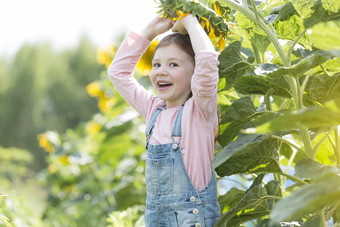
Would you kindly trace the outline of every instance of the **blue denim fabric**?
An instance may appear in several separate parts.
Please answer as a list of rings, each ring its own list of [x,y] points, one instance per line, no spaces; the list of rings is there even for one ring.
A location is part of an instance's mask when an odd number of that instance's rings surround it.
[[[147,147],[146,174],[146,181],[147,193],[145,219],[146,227],[213,227],[220,216],[220,209],[217,198],[216,177],[214,173],[207,187],[198,193],[192,183],[186,171],[182,157],[180,142],[175,142],[167,144],[155,145],[150,145],[148,141],[152,133],[152,130],[158,116],[165,107],[159,107],[152,116],[146,129]],[[183,106],[177,115],[173,129],[172,137],[181,137],[181,125]]]

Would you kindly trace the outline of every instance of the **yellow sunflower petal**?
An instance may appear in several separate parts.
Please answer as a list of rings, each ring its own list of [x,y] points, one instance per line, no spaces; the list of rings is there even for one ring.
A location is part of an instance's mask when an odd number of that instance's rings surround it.
[[[156,40],[152,42],[139,61],[136,66],[136,71],[141,75],[149,75],[151,71],[152,67],[152,61],[154,54],[155,49],[157,45],[159,42],[160,41]]]
[[[214,42],[216,38],[215,32],[214,28],[210,25],[209,36],[210,40],[212,40]]]
[[[210,24],[209,20],[207,18],[203,17],[200,18],[204,21],[205,21],[206,27],[209,28]]]
[[[203,29],[205,28],[205,21],[203,20],[201,20],[200,24]]]
[[[218,43],[218,47],[221,52],[226,46],[225,41],[222,36],[222,35],[221,33],[219,39]]]
[[[181,11],[176,11],[176,14],[180,17],[176,18],[173,18],[174,21],[182,20],[181,19],[189,14],[189,12],[185,13],[184,13]]]

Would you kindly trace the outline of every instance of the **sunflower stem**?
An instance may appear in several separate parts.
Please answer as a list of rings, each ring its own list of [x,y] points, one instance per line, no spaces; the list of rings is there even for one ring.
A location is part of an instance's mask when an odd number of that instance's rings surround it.
[[[267,35],[269,39],[270,39],[278,53],[279,54],[284,66],[289,66],[289,62],[287,60],[286,54],[281,45],[276,35],[267,25],[264,21],[260,19],[259,14],[257,18],[254,12],[253,12],[249,9],[239,4],[232,0],[220,0],[220,2],[231,8],[232,8],[238,11],[247,17],[258,25]],[[256,8],[254,8],[254,11],[256,11]]]

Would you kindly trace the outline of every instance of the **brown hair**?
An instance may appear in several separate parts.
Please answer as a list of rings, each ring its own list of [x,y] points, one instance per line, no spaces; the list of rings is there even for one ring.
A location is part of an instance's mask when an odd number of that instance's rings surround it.
[[[179,47],[190,56],[192,57],[193,63],[195,63],[195,55],[194,51],[192,47],[191,41],[189,35],[182,35],[178,33],[174,33],[164,37],[158,44],[155,49],[155,53],[156,52],[158,48],[167,46],[171,44],[175,44]]]

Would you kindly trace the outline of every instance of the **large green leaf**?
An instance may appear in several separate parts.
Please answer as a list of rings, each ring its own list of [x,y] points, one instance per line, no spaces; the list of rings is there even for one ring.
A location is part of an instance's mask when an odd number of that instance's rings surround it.
[[[265,95],[269,89],[273,88],[273,96],[279,96],[287,98],[291,97],[289,89],[289,86],[286,80],[283,76],[277,77],[271,77],[264,75],[249,74],[244,76],[238,80],[234,87],[236,91],[241,93],[244,94],[254,94]]]
[[[239,202],[225,213],[224,213],[215,226],[217,227],[221,226],[225,227],[226,226],[231,227],[236,226],[247,221],[255,219],[263,216],[269,214],[269,209],[267,204],[265,200],[269,198],[266,197],[266,190],[262,186],[262,181],[265,174],[260,174],[254,181],[252,185],[245,193]],[[242,211],[244,212],[239,212]]]
[[[271,95],[275,96],[279,96],[288,98],[291,97],[289,90],[289,86],[283,74],[281,75],[273,73],[280,69],[279,65],[269,63],[265,63],[257,67],[253,73],[246,75],[239,79],[235,85],[235,90],[243,94],[256,94],[265,95],[271,89]]]
[[[340,124],[340,99],[335,99],[337,100],[332,100],[326,103],[324,107],[319,107],[315,106],[305,110],[294,113],[286,114],[278,117],[269,123],[266,123],[257,127],[255,132],[261,133],[265,133],[278,131],[290,129],[297,129],[303,126],[306,126],[310,128],[314,128],[326,126],[332,126]]]
[[[235,41],[223,50],[218,59],[220,63],[219,66],[219,76],[221,77],[225,77],[226,81],[226,89],[230,89],[237,81],[237,80],[245,74],[249,73],[253,67],[253,66],[244,59],[241,55],[240,48],[241,50],[241,44],[239,41]]]
[[[274,26],[277,34],[279,38],[284,39],[292,40],[293,41],[303,32],[305,28],[304,27],[302,18],[297,15],[293,15],[283,21],[279,20],[274,23]],[[299,43],[306,47],[306,48],[310,48],[313,42],[310,35],[306,33],[299,39]]]
[[[255,113],[255,111],[256,111],[252,101],[251,101],[250,97],[246,96],[248,97],[243,97],[239,99],[234,101],[231,106],[228,107],[226,111],[222,112],[221,120],[221,124],[224,124],[231,121],[244,119],[246,117]]]
[[[267,76],[272,77],[279,77],[283,75],[289,75],[294,77],[298,77],[300,76],[309,70],[324,63],[330,59],[330,54],[326,52],[323,52],[319,51],[321,52],[316,52],[299,61],[299,62],[290,67],[281,67],[274,71],[267,74]]]
[[[218,138],[218,142],[219,142],[221,146],[225,146],[237,137],[242,129],[251,127],[252,128],[256,127],[256,126],[272,120],[277,114],[276,112],[267,111],[264,109],[259,109],[259,111],[256,111],[253,103],[249,96],[246,96],[241,98],[234,101],[231,106],[221,106],[221,133]],[[264,106],[267,104],[263,103],[264,104],[260,106]]]
[[[321,220],[322,222],[320,215],[314,215],[308,219],[303,223],[302,227],[320,227],[321,225]]]
[[[306,158],[301,160],[296,164],[295,169],[296,175],[301,178],[316,178],[320,176],[320,175],[324,175],[325,173],[329,173],[331,172],[336,173],[340,173],[340,171],[337,167],[329,165],[324,165],[316,161]]]
[[[318,75],[313,76],[310,80],[306,89],[306,90],[310,95],[313,99],[323,104],[324,103],[329,100],[335,99],[340,97],[340,73],[337,73],[336,75],[330,76],[324,74]]]
[[[285,4],[275,8],[274,7],[271,13],[277,15],[277,18],[276,16],[275,21],[284,21],[288,19],[293,15],[298,15],[298,14],[293,5],[291,2],[289,2],[285,3]]]
[[[284,156],[286,158],[280,161],[282,165],[287,165],[290,158],[293,152],[292,147],[286,144],[287,143],[282,143],[280,151],[280,154]],[[302,159],[307,157],[301,152],[297,152],[293,161],[293,163],[296,163]]]
[[[266,36],[255,33],[256,34],[253,34],[250,40],[256,47],[260,52],[262,54],[264,54],[266,50],[270,43],[271,43],[269,38]]]
[[[213,161],[213,165],[216,171],[219,176],[227,176],[238,173],[254,173],[271,172],[275,172],[279,173],[281,171],[278,159],[279,157],[277,150],[279,144],[277,140],[271,138],[270,136],[262,134],[252,134],[248,135],[244,135],[239,137],[234,141],[230,143],[219,152],[215,157]]]
[[[311,32],[311,36],[313,40],[313,46],[317,47],[317,48],[329,50],[329,49],[333,49],[340,50],[340,43],[339,39],[340,29],[340,20],[338,19],[339,20],[328,21],[324,23],[320,23],[315,25],[311,28],[312,34]]]
[[[340,204],[338,204],[335,208],[334,212],[332,216],[334,221],[334,223],[340,223]]]
[[[277,202],[274,207],[270,215],[270,219],[271,219],[273,223],[278,223],[286,219],[292,220],[300,218],[305,215],[312,213],[318,212],[325,207],[333,205],[340,202],[340,174],[330,173],[321,176],[312,183],[297,190],[287,197]]]
[[[224,195],[219,196],[218,200],[220,205],[221,210],[223,213],[228,210],[232,207],[236,205],[241,199],[245,192],[246,191],[242,190],[236,188],[232,188]]]
[[[227,124],[226,128],[225,126],[221,134],[219,135],[218,140],[219,144],[223,147],[233,140],[238,136],[240,132],[244,127],[251,119],[251,117],[247,117],[247,118],[231,122],[232,123]],[[223,124],[222,127],[224,126]]]
[[[318,23],[336,19],[340,17],[340,4],[338,0],[311,0],[307,1],[303,0],[295,0],[293,1],[292,2],[294,7],[299,14],[304,20],[304,24],[305,28],[309,28],[314,25]]]

